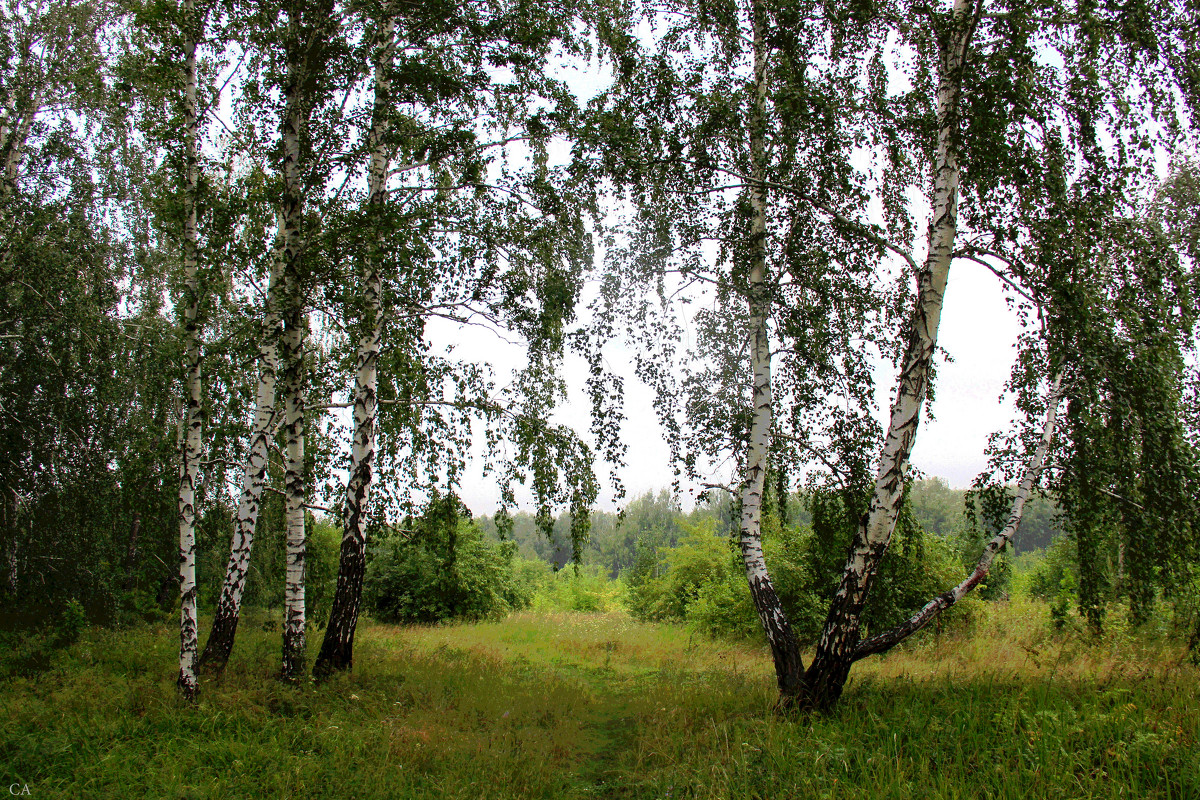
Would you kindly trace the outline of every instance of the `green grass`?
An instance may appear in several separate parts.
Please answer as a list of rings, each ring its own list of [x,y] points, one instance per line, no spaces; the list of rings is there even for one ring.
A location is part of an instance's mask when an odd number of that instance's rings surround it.
[[[234,659],[221,683],[206,682],[195,706],[179,701],[174,686],[176,634],[166,627],[120,632],[92,630],[36,677],[9,679],[0,689],[0,785],[28,784],[32,797],[210,798],[922,798],[1200,798],[1198,673],[1169,644],[1120,633],[1096,644],[1081,634],[1052,632],[1041,606],[1015,604],[986,612],[977,636],[933,638],[858,666],[842,705],[831,715],[782,719],[772,713],[773,681],[766,653],[756,646],[714,642],[675,626],[639,624],[620,614],[520,614],[500,622],[428,628],[401,628],[363,623],[355,671],[321,686],[289,687],[274,681],[279,636],[245,623]]]

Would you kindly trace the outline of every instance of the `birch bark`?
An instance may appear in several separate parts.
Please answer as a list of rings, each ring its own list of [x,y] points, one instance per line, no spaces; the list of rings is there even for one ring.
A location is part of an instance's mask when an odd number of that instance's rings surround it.
[[[353,662],[353,643],[360,606],[366,559],[364,516],[373,474],[377,429],[377,370],[382,334],[382,243],[374,236],[362,270],[363,314],[360,323],[353,411],[354,427],[344,515],[344,530],[340,553],[338,578],[329,621],[313,672],[319,679],[337,670],[349,669]],[[371,128],[368,135],[370,162],[368,181],[368,220],[376,221],[385,208],[387,174],[390,162],[390,148],[387,141],[390,126],[388,109],[390,92],[389,74],[395,55],[395,19],[390,17],[382,25],[380,46],[374,63],[374,96]]]
[[[973,571],[960,583],[932,600],[913,616],[892,630],[873,636],[857,645],[853,653],[853,661],[874,654],[884,652],[923,628],[941,613],[959,601],[986,577],[997,554],[1013,538],[1019,527],[1026,502],[1043,470],[1056,428],[1058,408],[1063,397],[1061,373],[1053,380],[1047,403],[1047,411],[1040,442],[1028,461],[1014,498],[1005,527],[995,535],[985,548]]]
[[[190,699],[199,692],[195,668],[198,647],[195,524],[195,490],[202,444],[201,397],[201,362],[198,329],[199,285],[197,199],[199,180],[199,131],[196,78],[196,58],[197,36],[194,0],[184,0],[184,58],[185,122],[184,129],[185,167],[183,259],[184,277],[184,340],[185,394],[178,503],[181,604],[181,639],[178,684],[183,694]]]
[[[285,106],[282,121],[283,160],[282,165],[283,190],[281,203],[283,268],[283,330],[280,342],[281,379],[283,392],[285,447],[285,487],[286,569],[285,579],[282,677],[286,680],[299,680],[305,669],[305,520],[304,415],[304,347],[307,322],[299,276],[302,243],[300,227],[303,210],[303,190],[300,173],[301,139],[306,101],[303,88],[307,83],[302,49],[295,40],[296,21],[292,19],[289,34],[287,72],[284,90]]]
[[[221,594],[216,609],[212,629],[199,662],[201,668],[218,673],[224,669],[234,644],[269,460],[269,447],[276,416],[276,384],[279,362],[278,348],[281,322],[277,297],[281,283],[282,249],[277,247],[265,304],[265,317],[259,349],[259,372],[256,393],[256,405],[226,572]],[[278,246],[283,237],[282,214],[278,220],[276,240]]]
[[[814,707],[829,707],[840,697],[860,638],[861,614],[879,564],[888,547],[900,509],[911,451],[917,434],[921,409],[928,391],[931,366],[957,230],[958,161],[962,82],[965,59],[978,19],[973,0],[954,0],[949,31],[941,46],[937,98],[938,141],[933,168],[934,188],[932,216],[928,230],[928,254],[918,275],[917,298],[910,317],[907,342],[871,502],[857,530],[852,549],[821,634],[813,662],[805,676],[804,703]]]
[[[4,194],[11,194],[15,191],[25,153],[25,149],[32,126],[37,114],[41,109],[45,93],[44,85],[35,89],[26,109],[13,115],[6,115],[3,125],[0,125],[0,152],[4,153],[2,182]]]
[[[771,375],[771,355],[767,321],[769,302],[766,271],[767,201],[765,181],[766,71],[765,11],[761,0],[752,0],[750,10],[753,30],[754,90],[750,119],[750,147],[752,178],[750,201],[753,215],[750,266],[748,278],[749,310],[748,333],[752,371],[752,420],[741,493],[742,508],[739,544],[753,601],[772,652],[781,699],[785,703],[799,691],[803,668],[797,640],[770,577],[763,555],[761,536],[761,519],[773,414]]]

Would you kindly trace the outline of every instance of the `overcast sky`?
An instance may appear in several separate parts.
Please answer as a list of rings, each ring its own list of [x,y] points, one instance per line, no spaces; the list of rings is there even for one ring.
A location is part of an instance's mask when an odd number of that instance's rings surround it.
[[[972,262],[958,261],[952,267],[939,336],[940,342],[955,361],[939,364],[933,420],[924,420],[913,453],[913,465],[927,475],[945,478],[952,487],[966,487],[986,464],[985,449],[989,433],[1006,428],[1016,410],[1001,394],[1013,362],[1019,326],[1014,312],[1007,307],[999,281],[986,269]],[[627,466],[618,471],[628,490],[626,502],[646,492],[669,487],[672,479],[670,456],[652,406],[652,393],[632,376],[632,365],[610,357],[608,367],[626,377],[626,420],[623,431],[628,448]],[[465,334],[447,326],[437,333],[438,338],[456,343],[460,357],[486,358],[494,364],[499,381],[521,361],[521,349],[498,340],[490,343],[475,330]],[[586,374],[581,360],[568,364],[568,378],[574,397],[558,417],[586,436],[590,423],[590,406],[583,400],[582,389]],[[493,481],[482,476],[477,468],[470,471],[462,487],[461,496],[477,515],[495,511],[500,496]],[[885,363],[876,376],[880,414],[886,414],[895,384],[895,368]],[[606,484],[597,506],[608,511],[617,507]],[[680,499],[685,508],[691,506],[694,486],[684,484]],[[717,475],[718,480],[731,480],[729,475]]]

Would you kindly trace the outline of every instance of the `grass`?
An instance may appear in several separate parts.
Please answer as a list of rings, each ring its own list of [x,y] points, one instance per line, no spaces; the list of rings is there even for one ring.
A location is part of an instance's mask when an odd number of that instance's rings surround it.
[[[675,626],[639,624],[620,614],[518,614],[500,622],[425,628],[400,628],[366,623],[360,628],[356,669],[323,685],[285,686],[274,680],[279,636],[244,623],[235,657],[222,681],[204,683],[202,699],[192,706],[177,699],[174,684],[176,633],[164,627],[119,632],[91,629],[44,672],[0,685],[0,784],[28,784],[32,797],[210,798],[922,798],[1200,798],[1200,674],[1168,644],[1123,632],[1097,643],[1079,633],[1052,631],[1043,607],[1015,603],[988,610],[976,636],[927,638],[901,651],[860,664],[841,706],[826,716],[782,718],[770,713],[774,692],[768,657],[760,647],[708,641]]]

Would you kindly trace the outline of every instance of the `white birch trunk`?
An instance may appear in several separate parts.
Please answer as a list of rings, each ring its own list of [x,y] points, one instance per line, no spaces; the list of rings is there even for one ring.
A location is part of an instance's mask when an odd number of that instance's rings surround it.
[[[766,68],[765,11],[760,0],[751,2],[751,22],[753,27],[754,89],[750,119],[750,149],[753,184],[750,190],[750,201],[753,214],[750,268],[748,278],[749,310],[748,331],[752,372],[752,420],[741,491],[742,508],[739,544],[753,600],[773,655],[781,698],[795,696],[803,672],[798,645],[789,621],[770,579],[763,555],[761,539],[761,519],[773,414],[771,375],[771,356],[767,320],[769,309],[766,269],[767,203],[765,182]]]
[[[1012,503],[1005,527],[995,535],[985,548],[973,571],[963,581],[932,600],[913,616],[894,629],[872,637],[858,644],[853,653],[854,660],[885,651],[927,625],[939,614],[959,601],[986,577],[996,556],[1003,547],[1010,542],[1018,530],[1026,503],[1043,470],[1056,428],[1057,411],[1062,399],[1062,376],[1058,374],[1053,381],[1047,401],[1046,416],[1040,441],[1028,461]]]
[[[3,182],[6,192],[14,192],[20,173],[20,168],[24,160],[25,148],[36,116],[40,109],[45,90],[40,86],[35,92],[30,109],[25,113],[18,116],[10,130],[5,132],[3,143],[6,154],[3,167]]]
[[[300,142],[304,120],[302,89],[302,65],[292,60],[288,66],[285,108],[282,123],[283,157],[282,171],[283,185],[282,213],[284,234],[282,238],[284,282],[284,328],[280,347],[283,387],[285,446],[285,477],[286,576],[285,582],[282,677],[286,680],[298,680],[305,670],[305,504],[306,494],[304,460],[304,347],[307,322],[304,310],[303,288],[300,284],[298,273],[302,247],[300,225],[303,212],[303,190],[300,173]],[[296,59],[295,44],[290,44],[290,59]]]
[[[181,603],[181,639],[178,684],[184,695],[192,699],[199,689],[195,670],[198,648],[195,523],[195,490],[201,453],[201,363],[198,330],[198,227],[196,201],[199,181],[199,129],[196,78],[196,39],[194,1],[185,0],[184,67],[185,99],[185,170],[183,264],[185,279],[183,311],[184,320],[185,386],[178,508]]]
[[[277,415],[276,404],[276,386],[279,364],[278,352],[281,322],[278,304],[281,283],[283,223],[281,214],[277,224],[275,256],[265,302],[264,321],[259,348],[259,371],[254,414],[225,578],[214,616],[213,627],[200,660],[200,667],[220,672],[226,664],[233,648],[248,571],[269,461],[269,448]]]
[[[366,556],[365,531],[365,512],[373,475],[377,429],[377,368],[381,345],[383,316],[381,268],[383,255],[382,243],[374,238],[362,270],[363,310],[357,355],[353,413],[354,424],[337,586],[325,637],[314,670],[319,677],[352,666],[354,636],[360,606]],[[384,208],[390,149],[386,139],[390,129],[389,108],[390,82],[388,72],[393,64],[395,49],[395,19],[389,17],[381,27],[382,42],[374,67],[374,98],[371,130],[368,136],[369,168],[367,201],[371,220],[375,221]]]
[[[910,457],[920,422],[920,414],[929,386],[929,378],[957,229],[958,160],[962,73],[966,54],[975,28],[974,3],[970,0],[954,0],[950,34],[941,54],[937,97],[938,141],[934,163],[934,191],[928,235],[928,254],[918,276],[917,298],[909,322],[908,339],[870,505],[857,533],[839,587],[833,600],[806,680],[810,703],[823,706],[836,701],[847,678],[854,648],[858,645],[861,613],[880,561],[888,547],[899,514]]]

